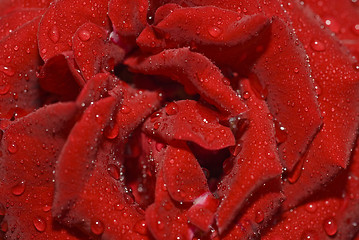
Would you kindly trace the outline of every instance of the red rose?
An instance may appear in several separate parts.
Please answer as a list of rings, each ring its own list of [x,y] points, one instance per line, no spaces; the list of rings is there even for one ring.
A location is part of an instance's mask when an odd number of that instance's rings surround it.
[[[0,10],[0,126],[1,130],[0,175],[0,239],[306,239],[354,239],[359,229],[359,141],[357,137],[359,118],[359,65],[355,57],[359,57],[359,10],[357,0],[340,1],[238,0],[185,0],[181,1],[111,0],[57,0],[2,0]]]

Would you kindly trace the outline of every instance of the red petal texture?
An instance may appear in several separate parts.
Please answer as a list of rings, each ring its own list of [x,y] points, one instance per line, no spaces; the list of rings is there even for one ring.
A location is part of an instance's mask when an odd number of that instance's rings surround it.
[[[86,109],[80,121],[74,126],[60,155],[56,169],[56,191],[53,205],[54,211],[54,215],[59,215],[72,206],[76,200],[88,178],[93,167],[90,160],[96,156],[97,146],[99,143],[102,129],[107,125],[115,107],[116,107],[116,99],[112,97],[107,97],[95,103]],[[86,170],[87,164],[90,169]]]
[[[357,1],[339,1],[331,0],[323,2],[324,1],[305,0],[304,3],[311,8],[314,12],[320,16],[323,23],[340,39],[343,44],[347,46],[350,51],[359,59],[359,20],[358,22],[359,15],[359,11],[357,3]]]
[[[1,2],[0,15],[1,16],[2,16],[16,10],[25,9],[30,8],[28,9],[35,8],[45,8],[49,6],[52,1],[53,0],[4,0]]]
[[[324,183],[331,179],[340,169],[346,167],[355,138],[359,120],[359,72],[353,68],[353,62],[346,50],[342,48],[335,38],[326,29],[322,29],[320,23],[315,18],[310,9],[304,8],[298,4],[291,4],[287,11],[289,13],[295,29],[302,29],[302,31],[296,31],[299,38],[302,42],[308,54],[313,76],[315,83],[320,89],[318,100],[323,118],[323,127],[312,142],[304,161],[303,169],[297,182],[293,184],[289,183],[285,184],[284,191],[287,197],[286,206],[292,206],[310,194]],[[324,49],[318,49],[318,42],[324,46]],[[333,59],[329,62],[325,59]],[[302,186],[307,186],[304,190]]]
[[[249,109],[248,113],[249,123],[248,129],[239,140],[241,149],[237,156],[233,156],[233,168],[229,174],[224,177],[219,188],[219,193],[222,198],[221,203],[217,211],[217,225],[220,233],[224,232],[243,206],[245,199],[249,197],[251,193],[255,192],[257,188],[264,184],[269,180],[281,176],[282,170],[278,154],[276,150],[275,131],[273,122],[267,106],[265,102],[257,97],[251,89],[248,78],[241,82],[243,94],[248,96],[246,103]]]
[[[156,55],[144,59],[140,58],[128,58],[125,62],[125,64],[129,65],[131,71],[152,75],[159,75],[168,77],[183,84],[190,92],[195,91],[201,95],[201,97],[221,110],[232,115],[237,115],[245,111],[246,107],[242,100],[234,90],[224,82],[224,77],[220,71],[209,59],[198,53],[191,52],[188,48],[179,48],[181,49],[166,50]]]
[[[149,6],[148,0],[110,0],[109,5],[109,10],[108,14],[112,22],[114,29],[120,36],[134,40],[134,38],[138,36],[143,29],[147,24],[147,13]]]
[[[4,232],[5,239],[79,239],[70,234],[52,219],[51,214],[51,206],[53,198],[54,188],[54,176],[55,164],[69,132],[73,124],[77,109],[74,103],[57,103],[43,108],[20,119],[13,122],[5,129],[1,144],[2,148],[0,161],[1,194],[0,198],[1,206],[5,208],[5,216],[2,222],[2,227],[6,222],[8,230]]]
[[[348,171],[343,172],[325,189],[321,191],[318,195],[311,198],[305,203],[292,210],[287,212],[282,216],[277,224],[273,226],[263,239],[289,239],[352,239],[355,234],[358,230],[357,223],[359,220],[359,195],[358,191],[359,187],[359,182],[358,178],[359,174],[359,141],[357,141],[357,146],[352,159],[352,163]]]
[[[115,65],[116,65],[122,61],[124,56],[124,50],[119,47],[109,40],[108,36],[108,32],[103,28],[95,24],[91,23],[86,23],[79,28],[74,35],[73,40],[73,47],[75,59],[84,77],[84,79],[88,80],[97,73],[105,71],[109,72],[113,71]]]
[[[164,49],[189,46],[194,50],[203,53],[211,59],[222,62],[229,60],[222,56],[231,50],[231,56],[233,56],[233,48],[238,52],[245,51],[244,44],[256,37],[269,23],[269,19],[262,15],[246,16],[242,17],[240,13],[209,6],[204,7],[188,8],[178,8],[173,10],[153,27],[147,27],[155,30],[152,32],[148,30],[143,31],[137,39],[138,44],[142,50],[152,52],[158,52]],[[164,14],[162,8],[166,9],[168,5],[165,5],[157,10],[156,15],[156,22],[159,14]],[[206,23],[201,25],[196,24],[197,21]],[[181,20],[186,18],[186,22]],[[235,56],[239,59],[241,57]]]
[[[309,66],[306,61],[306,57],[304,49],[296,43],[296,39],[292,37],[292,33],[281,20],[275,18],[272,23],[271,30],[271,40],[261,56],[256,62],[253,68],[254,72],[263,86],[268,91],[267,102],[271,112],[276,119],[286,130],[288,134],[286,140],[279,147],[280,156],[283,164],[290,172],[306,150],[310,142],[319,129],[321,122],[321,118],[317,102],[312,79],[311,80]]]
[[[45,61],[54,56],[66,51],[70,51],[72,46],[72,37],[79,27],[85,23],[90,22],[106,28],[109,27],[107,16],[107,9],[108,3],[104,0],[89,1],[71,0],[59,0],[50,6],[42,18],[39,26],[38,39],[38,43],[41,57]]]
[[[36,30],[40,20],[40,18],[38,17],[27,23],[0,41],[0,118],[11,119],[13,116],[18,117],[25,115],[40,106],[39,95],[39,89],[36,77],[36,70],[40,63],[37,46]]]
[[[68,52],[61,54],[57,55],[49,59],[42,67],[39,76],[38,76],[41,89],[45,90],[45,91],[55,95],[54,97],[58,100],[65,101],[71,100],[75,100],[80,90],[80,86],[83,86],[84,82],[82,77],[76,70],[73,55],[72,57],[72,52]]]
[[[0,39],[1,39],[7,36],[12,32],[19,28],[20,27],[24,24],[43,14],[46,11],[43,9],[35,8],[31,8],[29,9],[21,9],[15,10],[8,14],[1,16],[0,21]]]
[[[203,194],[209,192],[206,178],[198,162],[195,157],[191,152],[188,146],[184,143],[178,143],[177,147],[168,146],[165,151],[163,158],[162,166],[164,183],[166,184],[168,192],[173,199],[179,202],[192,202]]]
[[[112,90],[118,82],[120,80],[113,76],[108,73],[100,73],[93,76],[88,82],[87,80],[86,84],[78,96],[76,102],[79,107],[86,108],[91,104],[98,101],[99,100],[103,97],[109,96],[108,95],[108,91]]]
[[[259,238],[266,229],[272,223],[280,209],[281,203],[283,202],[284,196],[281,192],[281,188],[278,179],[275,179],[264,184],[248,199],[246,201],[240,215],[235,218],[234,223],[231,224],[231,228],[224,232],[221,239],[227,240],[231,240],[254,239]]]
[[[166,185],[163,178],[163,171],[161,168],[157,174],[156,183],[156,198],[155,203],[150,206],[146,209],[146,222],[149,229],[155,238],[160,240],[169,239],[175,239],[179,237],[181,239],[192,239],[193,234],[187,223],[187,218],[185,212],[185,208],[180,206],[173,201],[169,195],[167,191]]]
[[[143,130],[150,135],[152,134],[156,137],[160,138],[167,143],[171,143],[175,140],[192,141],[204,148],[212,150],[216,150],[232,146],[236,143],[230,128],[224,126],[219,124],[220,115],[206,107],[195,101],[186,100],[176,102],[172,102],[166,105],[166,107],[157,112],[156,115],[149,119],[144,123]]]

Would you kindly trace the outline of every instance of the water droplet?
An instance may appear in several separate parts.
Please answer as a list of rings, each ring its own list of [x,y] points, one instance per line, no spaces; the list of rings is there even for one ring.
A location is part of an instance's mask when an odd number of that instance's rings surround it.
[[[122,105],[120,112],[124,114],[127,114],[131,112],[131,108],[126,105]]]
[[[26,182],[22,181],[20,182],[14,186],[12,188],[12,192],[15,196],[19,196],[23,194],[25,190],[25,183]]]
[[[91,224],[91,229],[92,233],[94,233],[96,235],[101,235],[104,231],[105,227],[104,229],[104,225],[101,221],[97,220],[96,221],[92,221]]]
[[[6,84],[2,85],[0,85],[0,95],[3,95],[9,92],[10,88],[10,85]]]
[[[306,211],[310,213],[314,213],[317,209],[317,206],[315,204],[309,203],[311,204],[307,204],[305,207]]]
[[[244,91],[246,92],[243,92],[243,98],[246,100],[250,98],[250,93],[248,91]]]
[[[13,154],[17,152],[18,151],[17,147],[15,143],[12,143],[8,145],[8,151]]]
[[[48,34],[48,35],[50,39],[53,43],[57,43],[59,39],[60,35],[57,27],[55,26],[53,26],[53,27],[49,29]]]
[[[119,130],[118,125],[115,124],[113,127],[109,126],[106,127],[104,132],[107,139],[114,139],[118,136]]]
[[[165,145],[162,143],[156,143],[156,147],[155,145],[157,151],[159,152],[163,149]]]
[[[311,42],[311,47],[314,51],[321,52],[326,50],[326,48],[323,42],[315,40]]]
[[[79,31],[78,35],[81,41],[88,41],[90,39],[91,35],[89,31],[84,29],[83,29]]]
[[[51,209],[51,205],[49,205],[45,204],[47,205],[43,206],[42,210],[45,212],[49,212]]]
[[[46,222],[43,218],[38,216],[39,217],[36,217],[33,221],[34,226],[36,230],[40,232],[44,232],[45,231],[47,226]]]
[[[358,23],[354,25],[352,29],[354,34],[355,34],[359,36],[359,23]]]
[[[0,228],[2,232],[7,232],[8,228],[8,224],[7,221],[3,221],[1,224]]]
[[[296,66],[293,71],[295,72],[293,73],[299,73],[299,70]]]
[[[15,73],[12,69],[12,68],[1,65],[0,66],[0,72],[1,72],[10,77],[14,75]]]
[[[301,234],[301,238],[299,239],[304,240],[319,240],[318,234],[315,231],[311,230],[306,230]]]
[[[117,180],[119,180],[121,175],[120,173],[120,169],[117,166],[113,164],[109,164],[108,166],[108,170],[107,168],[109,174],[110,174],[111,177]]]
[[[208,29],[208,33],[213,37],[215,38],[219,37],[222,33],[222,30],[220,28],[213,26]]]
[[[138,233],[142,235],[146,235],[147,233],[147,228],[145,220],[141,220],[137,222],[136,222],[134,226],[134,230]]]
[[[18,51],[19,50],[19,46],[15,45],[17,46],[14,46],[14,51]]]
[[[260,210],[256,212],[255,215],[255,222],[257,223],[261,223],[264,219],[264,213]]]
[[[178,105],[174,102],[170,102],[172,103],[167,104],[165,108],[165,111],[167,115],[173,115],[177,114],[178,110]]]
[[[125,205],[121,203],[117,203],[115,206],[115,209],[118,211],[122,211],[125,207]]]
[[[156,130],[160,127],[161,123],[160,122],[156,122],[154,125],[154,129]]]
[[[340,31],[340,26],[339,24],[334,18],[330,17],[326,17],[324,22],[326,25],[332,32],[337,33]]]
[[[275,134],[277,143],[280,144],[286,141],[288,134],[285,128],[282,126],[281,125],[278,121],[274,120],[275,126]]]
[[[337,230],[337,224],[335,220],[336,219],[331,218],[327,218],[329,219],[324,220],[323,227],[328,236],[332,236],[336,234]]]

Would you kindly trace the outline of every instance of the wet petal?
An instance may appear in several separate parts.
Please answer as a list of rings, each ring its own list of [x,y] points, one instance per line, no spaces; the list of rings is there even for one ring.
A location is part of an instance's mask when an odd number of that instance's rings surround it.
[[[129,65],[131,71],[152,75],[159,75],[168,77],[183,84],[188,91],[193,93],[194,90],[201,95],[201,97],[218,108],[222,111],[233,115],[237,115],[245,111],[246,107],[242,100],[233,89],[224,83],[224,77],[218,68],[207,58],[200,54],[191,52],[188,48],[182,48],[180,49],[166,50],[156,55],[144,59],[135,57],[129,58],[125,61],[125,64]]]
[[[236,140],[240,143],[240,149],[238,155],[233,157],[233,168],[224,178],[220,184],[219,193],[222,198],[222,201],[217,211],[217,223],[220,234],[224,231],[243,207],[245,200],[262,185],[268,181],[281,175],[282,169],[277,151],[277,147],[275,139],[275,133],[274,124],[267,106],[265,102],[257,97],[252,90],[249,84],[249,80],[246,79],[241,82],[242,88],[242,93],[247,92],[248,97],[246,103],[249,109],[248,113],[249,123],[248,129],[241,138]]]
[[[107,72],[111,72],[114,70],[114,66],[121,62],[124,57],[124,50],[119,47],[109,40],[108,36],[108,32],[103,28],[95,24],[91,23],[86,23],[79,28],[74,35],[73,40],[73,47],[75,59],[84,77],[84,79],[88,80],[97,73],[105,71]]]
[[[66,51],[70,51],[72,46],[72,37],[79,27],[85,23],[90,22],[109,29],[109,23],[107,17],[107,1],[103,0],[90,1],[74,0],[60,0],[51,5],[41,20],[38,33],[38,42],[40,54],[43,60],[45,61],[54,56]]]
[[[155,136],[160,138],[167,143],[171,143],[175,140],[192,141],[206,149],[215,150],[221,149],[226,147],[234,145],[234,136],[229,128],[219,124],[220,115],[195,101],[189,100],[183,100],[176,102],[172,102],[166,105],[166,107],[156,112],[156,115],[146,121],[143,127],[143,130],[150,135],[152,134]]]

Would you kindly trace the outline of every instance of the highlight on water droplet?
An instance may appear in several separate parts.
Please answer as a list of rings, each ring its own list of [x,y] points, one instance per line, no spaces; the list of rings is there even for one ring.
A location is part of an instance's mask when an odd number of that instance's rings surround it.
[[[78,35],[81,41],[88,41],[91,37],[91,35],[89,31],[84,29],[83,29],[79,31]]]
[[[105,228],[103,223],[101,221],[97,220],[93,221],[91,223],[91,232],[95,234],[96,235],[100,235],[104,232]]]
[[[136,222],[134,226],[134,230],[138,233],[142,235],[146,235],[147,233],[147,228],[145,220],[141,220],[137,222]]]
[[[10,77],[14,75],[15,74],[15,70],[14,72],[11,67],[6,66],[2,65],[0,65],[0,72],[4,73],[5,75]]]
[[[213,27],[208,28],[208,32],[211,36],[215,38],[219,37],[222,33],[222,30],[219,28],[215,26],[211,26]]]
[[[46,229],[47,225],[45,219],[39,216],[37,217],[35,217],[33,221],[33,224],[36,230],[40,232],[44,232]]]
[[[337,232],[338,227],[336,222],[334,218],[329,218],[325,220],[324,219],[323,226],[323,227],[325,231],[328,236],[334,236]]]
[[[13,154],[17,152],[18,148],[17,150],[17,145],[14,143],[10,143],[8,146],[8,151]]]
[[[173,115],[177,114],[178,110],[178,105],[174,102],[170,102],[172,103],[167,104],[165,108],[165,111],[167,115]]]
[[[113,164],[109,164],[107,169],[109,174],[110,174],[111,177],[117,180],[119,180],[121,175],[120,173],[120,169],[115,165]]]
[[[311,45],[311,47],[314,51],[321,52],[326,50],[326,47],[324,43],[320,41],[316,40],[313,40],[310,45]]]
[[[130,113],[132,109],[126,105],[122,105],[120,112],[124,114],[126,114]]]
[[[22,181],[20,182],[14,186],[13,186],[11,190],[12,192],[15,196],[19,196],[23,194],[25,190],[25,181]]]
[[[60,36],[58,28],[55,25],[51,27],[48,32],[48,35],[50,39],[53,43],[57,43],[59,40]]]

